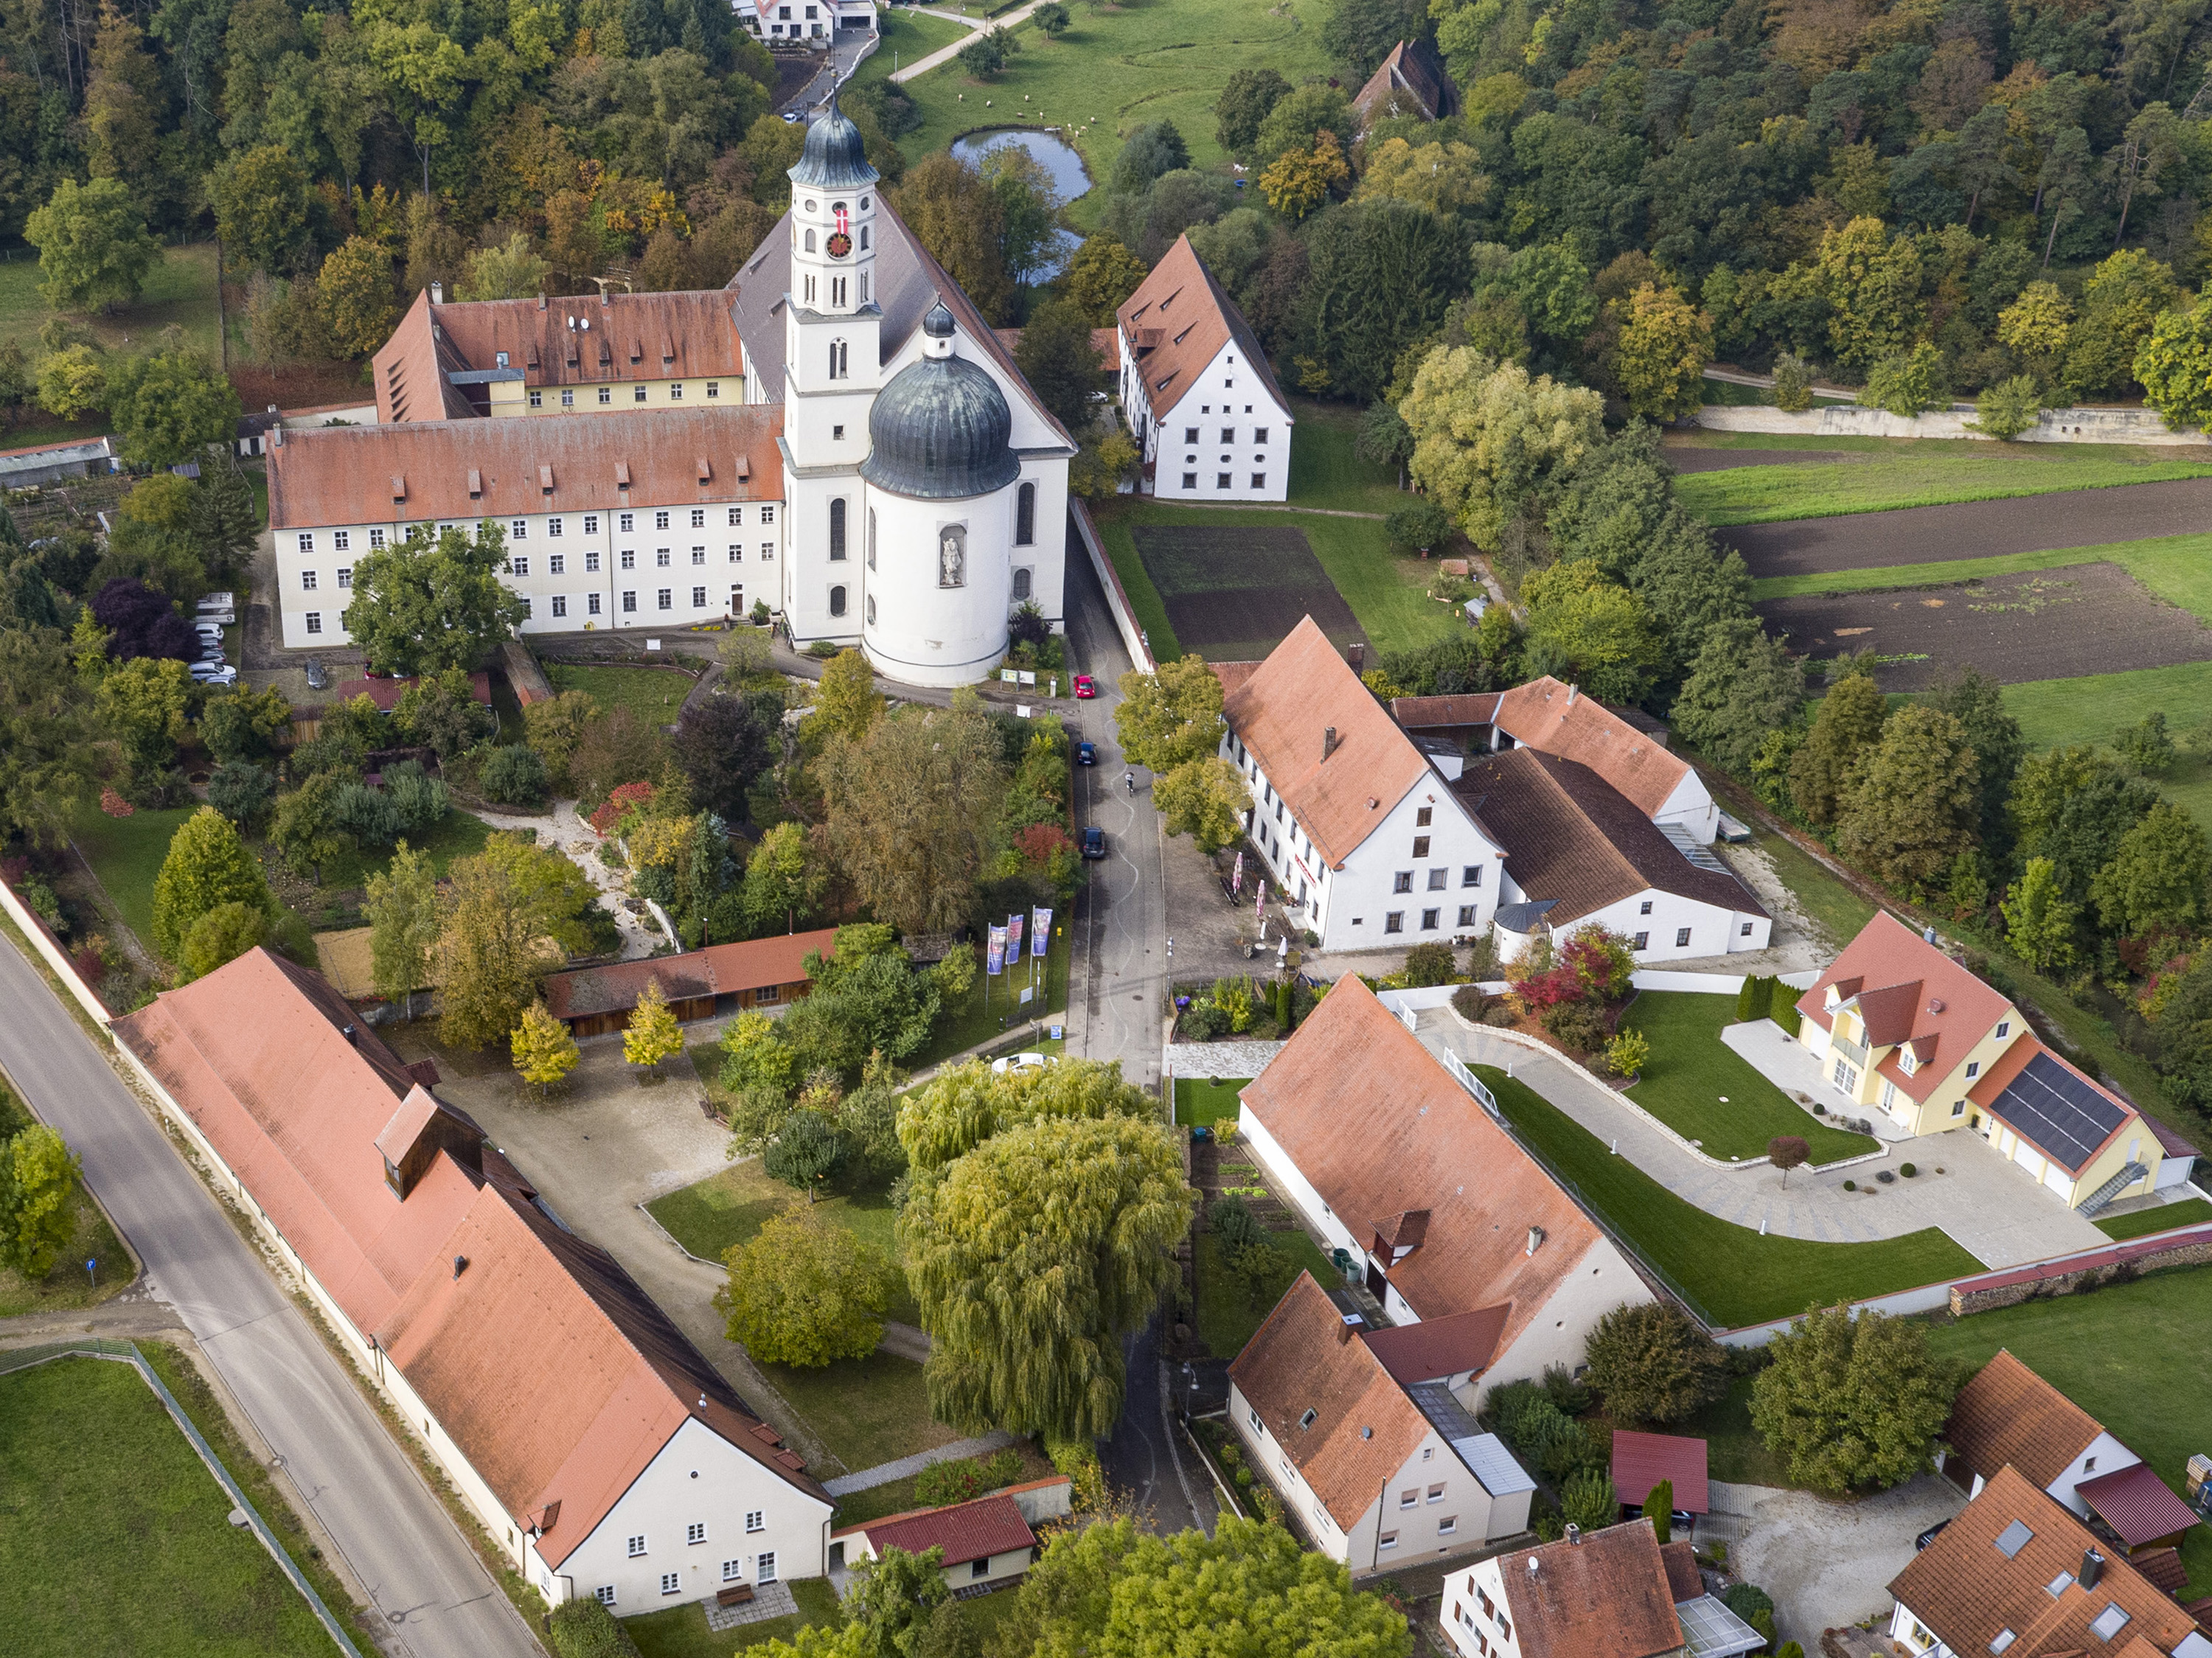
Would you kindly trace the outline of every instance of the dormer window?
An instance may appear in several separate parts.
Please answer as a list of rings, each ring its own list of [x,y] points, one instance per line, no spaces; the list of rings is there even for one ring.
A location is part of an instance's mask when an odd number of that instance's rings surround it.
[[[495,353],[495,367],[505,370],[509,365],[509,353],[503,351]]]
[[[1299,1417],[1298,1426],[1303,1430],[1310,1430],[1317,1418],[1317,1411],[1310,1407]]]
[[[1918,1060],[1911,1048],[1901,1049],[1899,1058],[1900,1068],[1905,1075],[1910,1076],[1916,1074],[1918,1068]]]
[[[1832,1012],[1840,1005],[1841,999],[1836,987],[1832,984],[1826,989],[1824,999],[1824,1010]]]

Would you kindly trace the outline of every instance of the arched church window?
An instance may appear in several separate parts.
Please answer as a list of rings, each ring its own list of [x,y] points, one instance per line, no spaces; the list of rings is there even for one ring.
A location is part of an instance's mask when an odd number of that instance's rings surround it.
[[[861,251],[868,251],[871,246],[871,233],[870,227],[865,224],[860,227],[859,245]]]
[[[872,507],[868,513],[866,555],[866,562],[869,568],[873,569],[877,568],[877,514]]]
[[[877,619],[877,610],[875,597],[872,593],[866,597],[865,607],[866,619],[868,625],[873,626]]]
[[[848,374],[849,357],[848,343],[842,340],[830,342],[829,377],[833,380],[847,378]]]
[[[847,590],[842,585],[831,586],[829,591],[829,612],[832,616],[842,617],[846,614],[847,602]]]
[[[1024,482],[1019,485],[1017,500],[1017,521],[1016,543],[1019,545],[1032,545],[1035,540],[1036,485],[1030,482]]]
[[[1018,567],[1013,570],[1012,588],[1012,597],[1018,602],[1025,602],[1032,598],[1032,570],[1026,567]]]
[[[847,501],[842,497],[830,501],[829,508],[830,544],[829,556],[831,561],[843,561],[847,556]]]
[[[816,232],[811,228],[805,230],[803,235],[803,248],[805,252],[811,253],[816,252]]]

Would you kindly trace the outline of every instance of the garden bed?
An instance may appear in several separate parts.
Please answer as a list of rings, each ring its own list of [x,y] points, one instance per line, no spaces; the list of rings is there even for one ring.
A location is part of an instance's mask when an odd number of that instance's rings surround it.
[[[1366,641],[1358,623],[1314,554],[1303,531],[1294,526],[1177,525],[1136,525],[1131,532],[1144,567],[1165,607],[1175,636],[1184,649],[1215,660],[1256,660],[1264,658],[1309,615],[1340,648]]]

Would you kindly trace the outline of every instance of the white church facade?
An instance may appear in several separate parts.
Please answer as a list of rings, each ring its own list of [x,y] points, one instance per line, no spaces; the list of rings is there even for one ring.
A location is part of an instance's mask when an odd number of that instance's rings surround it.
[[[858,131],[835,105],[809,131],[787,216],[726,290],[714,295],[608,295],[443,305],[434,293],[419,299],[375,363],[378,424],[284,433],[269,453],[282,641],[299,650],[344,645],[355,561],[418,531],[496,523],[507,540],[504,580],[529,603],[525,634],[692,625],[768,605],[800,650],[819,641],[860,647],[889,679],[944,687],[980,679],[1005,655],[1012,613],[1032,604],[1057,632],[1063,627],[1067,467],[1078,445],[1040,402],[988,323],[880,196]]]

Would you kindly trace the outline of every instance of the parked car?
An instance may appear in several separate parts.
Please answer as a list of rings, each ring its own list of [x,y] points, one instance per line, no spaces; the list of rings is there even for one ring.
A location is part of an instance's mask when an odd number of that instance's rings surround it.
[[[1106,842],[1103,829],[1094,825],[1083,829],[1080,846],[1081,856],[1087,859],[1098,859],[1107,857]]]
[[[226,659],[226,651],[219,641],[204,641],[199,660],[204,662],[220,663]]]
[[[223,635],[222,627],[212,622],[204,620],[194,623],[194,630],[204,641],[220,643]]]
[[[1077,744],[1077,764],[1083,766],[1094,766],[1097,762],[1097,754],[1094,743],[1085,741]]]
[[[1073,695],[1079,699],[1095,698],[1098,694],[1095,678],[1088,674],[1077,674],[1073,677]]]
[[[1043,1068],[1050,1062],[1047,1056],[1039,1052],[1027,1051],[999,1059],[991,1063],[990,1068],[993,1072],[1003,1074],[1010,1071],[1018,1072]]]
[[[195,682],[204,684],[234,685],[237,682],[237,669],[227,664],[214,662],[202,662],[191,665],[188,669],[189,675]]]
[[[1925,1550],[1950,1523],[1948,1519],[1938,1522],[1918,1534],[1915,1540],[1916,1551]]]
[[[320,658],[308,658],[306,665],[307,682],[310,689],[319,690],[327,689],[329,682],[327,673]]]

